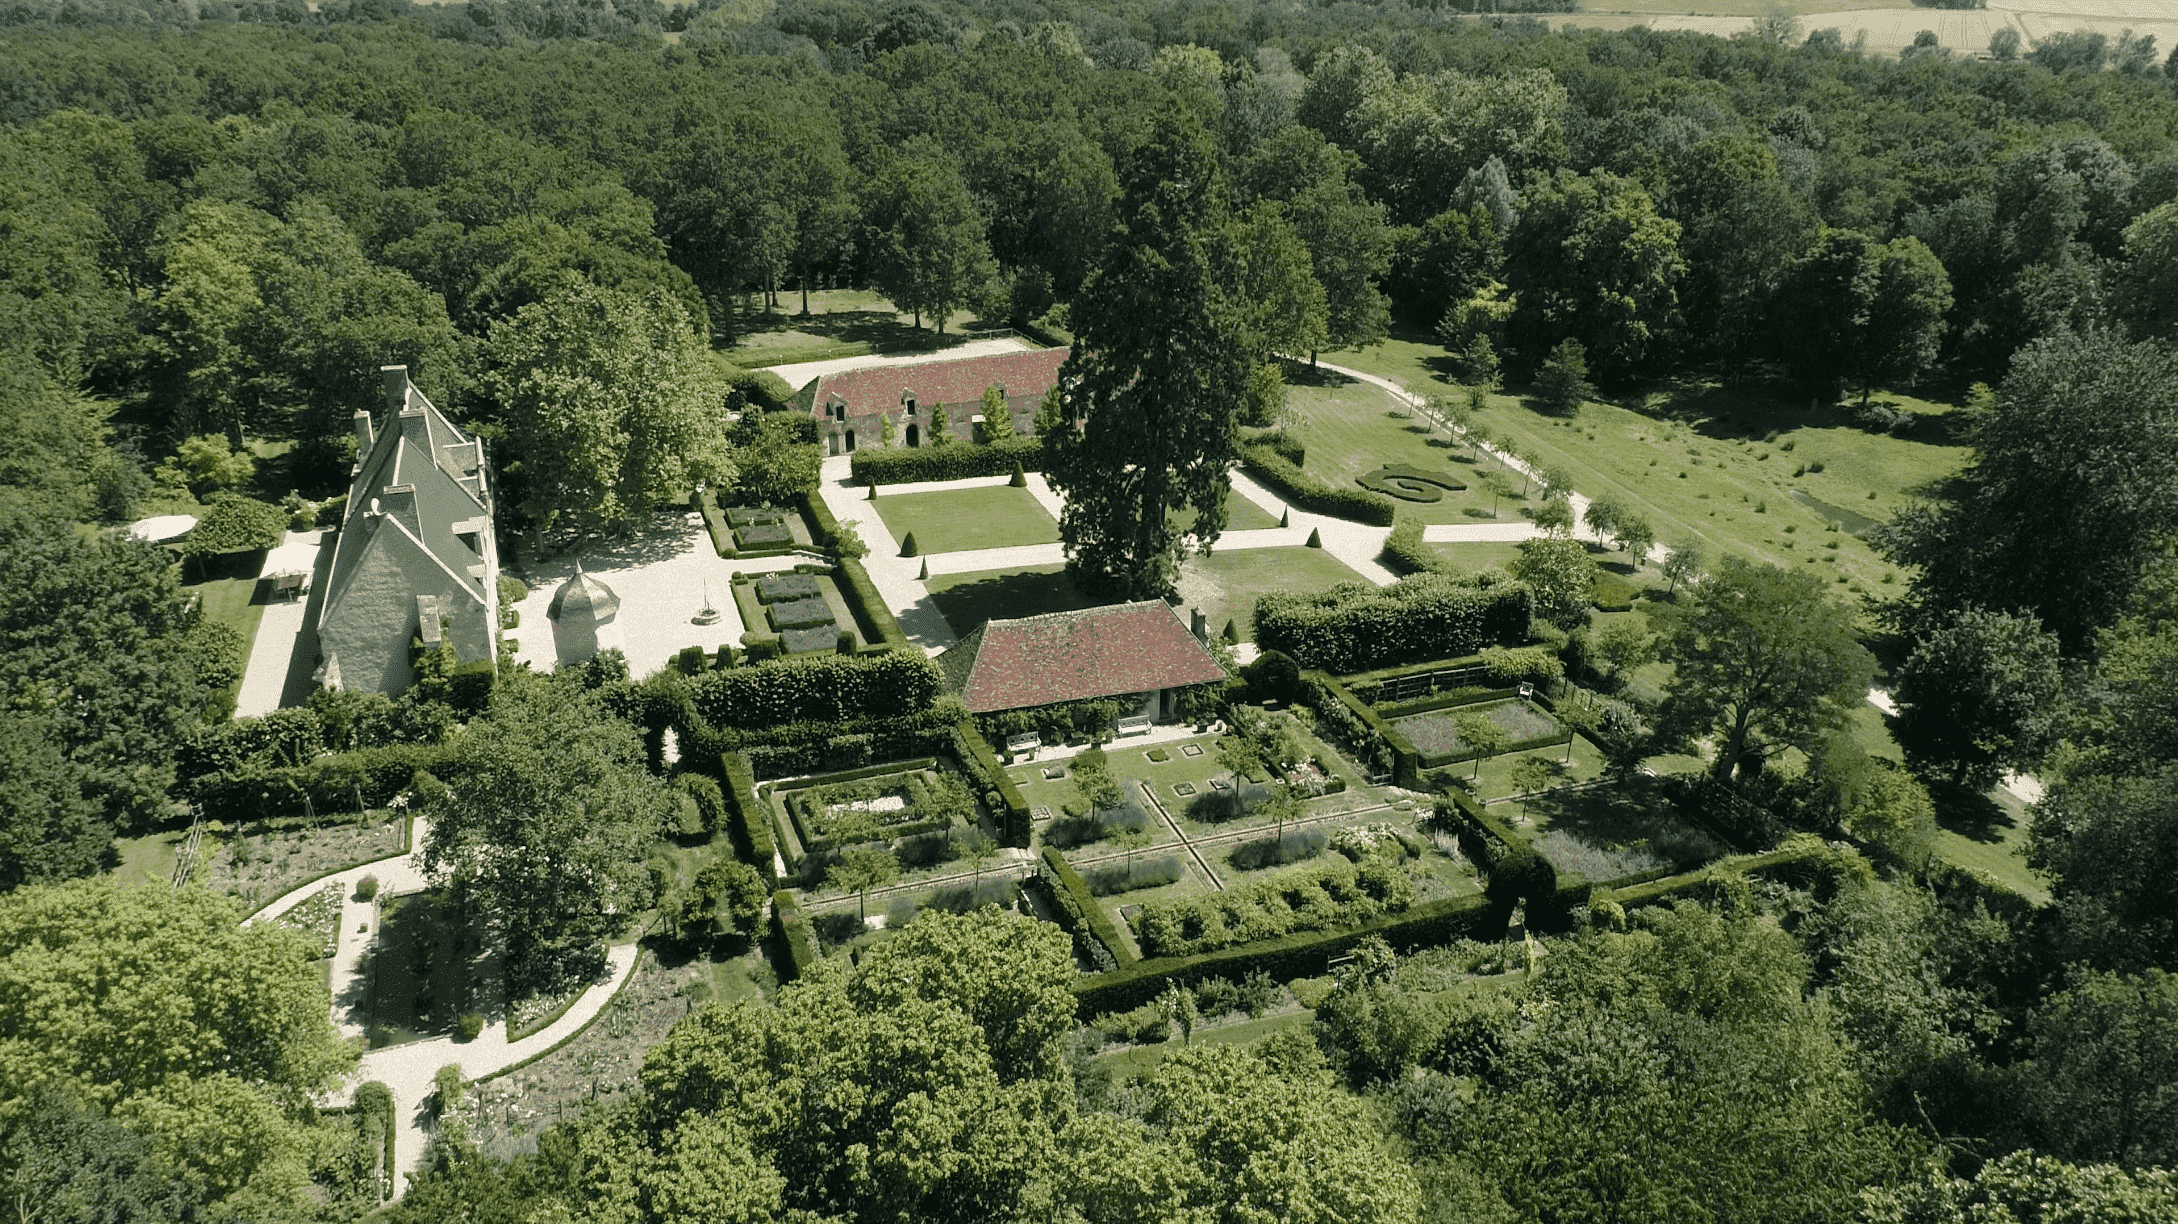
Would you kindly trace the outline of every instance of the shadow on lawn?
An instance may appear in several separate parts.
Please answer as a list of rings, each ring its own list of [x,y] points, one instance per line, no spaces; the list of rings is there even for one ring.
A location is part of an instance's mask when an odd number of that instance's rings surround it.
[[[764,348],[763,337],[770,334],[791,331],[822,337],[830,342],[867,344],[875,353],[884,354],[941,350],[977,340],[981,329],[950,331],[941,336],[932,329],[927,319],[921,329],[898,320],[894,311],[879,309],[862,309],[804,316],[774,312],[744,316],[737,321],[741,329],[737,339],[737,347]]]
[[[994,617],[1012,619],[1087,608],[1099,603],[1081,594],[1062,570],[1031,569],[1003,574],[934,591],[930,598],[957,636],[963,636]]]
[[[1611,785],[1576,791],[1556,791],[1536,797],[1525,808],[1545,837],[1556,834],[1604,854],[1633,846],[1675,868],[1686,869],[1728,854],[1728,848],[1707,833],[1686,823],[1657,789],[1653,779],[1637,777],[1622,785]]]
[[[1965,788],[1941,783],[1929,788],[1938,824],[1941,828],[1978,843],[1994,845],[2004,842],[2008,834],[2020,827],[2013,815],[1988,794],[1974,792]]]

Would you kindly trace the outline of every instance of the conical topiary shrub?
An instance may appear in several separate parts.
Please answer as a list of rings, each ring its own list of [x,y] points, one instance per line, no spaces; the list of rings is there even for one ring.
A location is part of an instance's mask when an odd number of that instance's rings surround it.
[[[1323,546],[1320,535],[1320,529],[1312,529],[1311,533],[1306,542],[1306,547],[1321,549]]]
[[[867,500],[877,500],[878,487],[874,479],[868,486]]]
[[[913,557],[919,555],[919,548],[913,533],[909,531],[903,540],[900,555],[904,557]]]
[[[1009,485],[1010,487],[1019,488],[1024,488],[1026,484],[1025,471],[1018,460],[1014,463]]]
[[[926,580],[930,577],[926,558],[922,564],[918,576],[918,580]]]
[[[1290,526],[1290,506],[1282,509],[1279,525],[1282,528]]]
[[[1230,618],[1225,624],[1221,636],[1223,641],[1229,645],[1238,645],[1239,639],[1236,621]]]

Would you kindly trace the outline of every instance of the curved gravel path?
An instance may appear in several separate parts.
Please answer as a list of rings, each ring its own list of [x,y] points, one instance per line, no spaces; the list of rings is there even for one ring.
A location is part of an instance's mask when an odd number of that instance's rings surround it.
[[[476,1039],[464,1042],[448,1037],[437,1037],[363,1053],[356,1072],[326,1098],[325,1104],[347,1104],[358,1084],[375,1080],[385,1083],[393,1094],[396,1118],[394,1195],[399,1197],[418,1168],[435,1127],[433,1077],[442,1066],[459,1065],[466,1080],[480,1079],[552,1049],[589,1025],[633,975],[638,948],[632,943],[610,948],[607,975],[584,992],[550,1025],[517,1041],[509,1041],[503,1010],[495,1006],[486,1011],[486,1026]],[[428,824],[420,817],[414,823],[410,851],[316,879],[285,894],[245,919],[246,924],[274,919],[334,882],[341,884],[342,906],[330,979],[333,1023],[339,1037],[361,1042],[366,1034],[359,1010],[359,975],[378,924],[378,904],[357,899],[356,886],[364,876],[376,876],[380,898],[422,891],[428,885],[420,861]]]

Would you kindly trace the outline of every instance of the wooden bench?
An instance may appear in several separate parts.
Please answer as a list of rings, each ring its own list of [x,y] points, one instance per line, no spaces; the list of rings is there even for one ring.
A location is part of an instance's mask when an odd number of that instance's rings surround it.
[[[1153,719],[1148,716],[1121,717],[1117,723],[1117,735],[1121,737],[1138,734],[1149,734],[1153,725]]]

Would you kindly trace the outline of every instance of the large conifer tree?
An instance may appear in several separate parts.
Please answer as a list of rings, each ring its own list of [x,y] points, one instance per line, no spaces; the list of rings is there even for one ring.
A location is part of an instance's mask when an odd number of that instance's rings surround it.
[[[1244,313],[1222,285],[1213,237],[1228,221],[1213,145],[1202,131],[1162,120],[1128,158],[1118,225],[1101,265],[1072,309],[1077,344],[1061,372],[1068,420],[1077,424],[1046,433],[1047,477],[1067,501],[1060,523],[1071,575],[1087,592],[1140,599],[1165,595],[1174,580],[1179,535],[1166,516],[1169,509],[1195,508],[1194,534],[1213,541],[1225,525],[1224,501],[1238,442],[1238,416],[1248,369]]]

